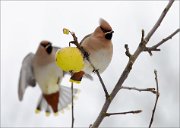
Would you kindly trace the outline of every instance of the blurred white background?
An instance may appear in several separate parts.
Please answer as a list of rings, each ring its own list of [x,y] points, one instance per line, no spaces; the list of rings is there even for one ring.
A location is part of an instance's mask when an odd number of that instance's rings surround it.
[[[114,53],[111,63],[106,71],[102,75],[108,91],[111,92],[127,63],[128,59],[125,54],[124,44],[128,44],[132,54],[139,44],[141,36],[141,29],[144,29],[146,34],[152,27],[159,17],[163,9],[167,5],[168,1],[134,1],[93,1],[89,2],[77,1],[64,1],[60,2],[56,1],[15,1],[1,1],[1,127],[71,127],[71,110],[67,111],[63,114],[60,113],[58,117],[52,116],[46,117],[44,111],[37,115],[34,112],[40,93],[39,87],[32,88],[28,88],[25,94],[23,102],[18,101],[17,88],[20,68],[23,58],[30,52],[35,52],[38,45],[41,40],[48,40],[57,46],[64,47],[68,46],[68,42],[73,39],[71,36],[63,35],[62,30],[65,27],[76,33],[79,41],[87,34],[91,33],[98,26],[99,18],[103,18],[110,23],[115,32],[113,38]],[[153,124],[154,127],[179,127],[179,34],[160,47],[162,52],[155,52],[151,58],[148,53],[142,53],[137,60],[128,78],[123,85],[141,88],[155,87],[154,73],[154,69],[157,69],[158,73],[160,96],[157,107]],[[108,112],[119,112],[132,110],[143,109],[142,113],[133,115],[133,114],[114,116],[108,117],[104,119],[100,126],[105,127],[148,127],[156,96],[148,92],[141,92],[121,90],[115,98],[109,108]],[[81,85],[74,86],[82,90],[78,99],[75,104],[75,127],[87,127],[94,122],[101,109],[105,99],[103,90],[95,74],[94,75],[94,81],[83,79]],[[179,28],[179,1],[176,1],[171,8],[159,28],[150,40],[148,46],[152,46]],[[70,86],[68,81],[69,77],[65,77],[61,85]]]

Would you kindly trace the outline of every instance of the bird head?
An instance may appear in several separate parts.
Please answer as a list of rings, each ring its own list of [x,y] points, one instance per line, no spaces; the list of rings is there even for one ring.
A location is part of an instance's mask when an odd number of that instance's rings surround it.
[[[49,54],[51,54],[53,47],[52,48],[52,43],[48,41],[41,41],[40,46],[42,49],[46,49],[44,50]]]
[[[99,24],[100,26],[96,28],[95,33],[97,33],[98,36],[98,34],[104,37],[106,38],[104,39],[111,40],[112,38],[112,36],[114,32],[108,22],[101,18],[99,22]]]

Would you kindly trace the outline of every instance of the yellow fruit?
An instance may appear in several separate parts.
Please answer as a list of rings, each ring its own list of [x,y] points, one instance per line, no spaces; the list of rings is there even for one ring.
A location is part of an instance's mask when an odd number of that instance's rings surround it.
[[[78,48],[74,47],[68,47],[60,49],[56,52],[56,63],[58,67],[65,71],[72,71],[77,72],[81,71],[84,66],[83,56],[82,55]]]
[[[68,35],[70,31],[68,29],[64,28],[63,31],[64,34]]]

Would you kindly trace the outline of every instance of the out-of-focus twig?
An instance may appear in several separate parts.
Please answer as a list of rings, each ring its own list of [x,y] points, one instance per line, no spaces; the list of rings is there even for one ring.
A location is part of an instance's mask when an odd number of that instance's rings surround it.
[[[71,105],[72,109],[72,123],[71,128],[74,128],[74,119],[75,121],[74,116],[74,103],[73,98],[74,100],[73,93],[73,81],[71,84],[71,93],[72,103],[72,107]]]

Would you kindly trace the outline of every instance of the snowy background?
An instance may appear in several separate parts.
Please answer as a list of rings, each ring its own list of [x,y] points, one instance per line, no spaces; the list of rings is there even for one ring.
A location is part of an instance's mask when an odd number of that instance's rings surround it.
[[[113,38],[114,53],[111,63],[107,69],[102,75],[108,91],[111,92],[119,77],[127,63],[128,59],[125,55],[124,43],[128,43],[132,54],[138,46],[141,36],[141,29],[144,29],[146,34],[152,27],[159,17],[163,9],[167,5],[168,1],[138,1],[134,2],[130,1],[109,1],[104,2],[96,1],[87,2],[79,1],[74,2],[70,1],[64,2],[52,1],[24,1],[26,2],[1,1],[1,127],[71,127],[71,110],[65,110],[64,114],[60,113],[58,117],[53,116],[47,117],[42,111],[38,116],[34,112],[40,94],[40,90],[38,86],[34,88],[27,88],[23,102],[18,101],[17,88],[22,59],[30,52],[35,52],[41,40],[50,40],[54,45],[64,47],[68,46],[68,42],[73,39],[71,36],[63,35],[62,30],[65,27],[75,32],[80,41],[86,34],[92,33],[99,24],[99,18],[105,18],[110,24],[115,32]],[[146,53],[142,53],[137,60],[127,80],[125,81],[124,86],[132,86],[142,88],[155,87],[154,73],[154,69],[157,69],[158,73],[160,95],[154,119],[153,126],[160,127],[179,127],[179,34],[160,47],[162,52],[157,52],[151,57]],[[143,113],[132,115],[132,114],[108,117],[104,119],[100,126],[115,127],[147,127],[150,121],[152,109],[154,105],[155,97],[152,93],[121,90],[115,98],[107,112],[119,112],[132,110],[143,109]],[[80,127],[87,127],[94,122],[99,113],[104,102],[104,92],[95,74],[94,75],[94,81],[83,79],[81,85],[74,86],[82,90],[78,99],[75,104],[75,126]],[[179,27],[179,1],[176,1],[170,10],[159,28],[149,42],[148,46],[151,46],[170,34]],[[62,82],[62,85],[70,86],[67,76]]]

